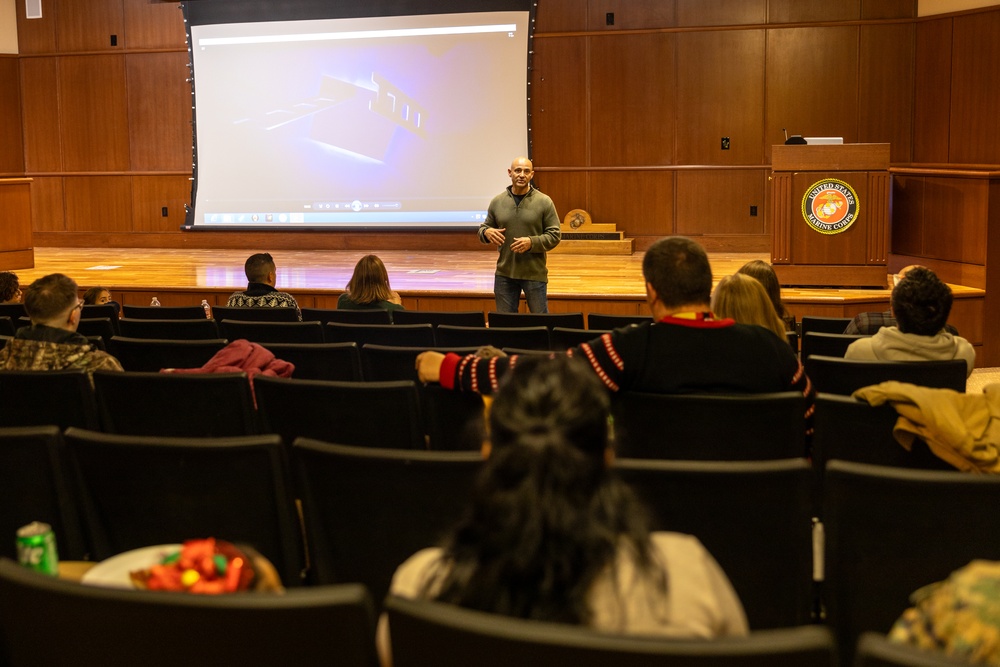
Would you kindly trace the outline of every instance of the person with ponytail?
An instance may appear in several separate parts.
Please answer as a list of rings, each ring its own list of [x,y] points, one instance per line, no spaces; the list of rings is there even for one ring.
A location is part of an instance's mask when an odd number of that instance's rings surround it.
[[[646,512],[630,489],[614,474],[609,424],[610,402],[606,389],[583,361],[569,356],[523,355],[497,390],[489,415],[489,438],[483,447],[486,460],[467,512],[440,548],[424,549],[407,560],[395,573],[390,592],[398,596],[439,600],[472,609],[526,619],[581,625],[608,632],[699,638],[746,634],[748,630],[743,608],[724,572],[696,538],[682,534],[649,531]],[[387,656],[388,640],[384,618],[380,628],[380,651]]]

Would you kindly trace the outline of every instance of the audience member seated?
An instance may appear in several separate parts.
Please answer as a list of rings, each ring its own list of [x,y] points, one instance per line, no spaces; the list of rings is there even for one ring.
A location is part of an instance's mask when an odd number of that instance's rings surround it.
[[[715,317],[710,308],[712,271],[704,248],[685,237],[670,237],[656,241],[644,255],[643,268],[648,304],[654,318],[650,322],[609,332],[569,350],[569,354],[586,360],[593,371],[610,391],[628,390],[671,394],[701,392],[732,393],[757,393],[801,391],[806,399],[806,419],[810,424],[815,392],[790,344],[762,328]],[[507,358],[483,359],[426,351],[417,358],[419,378],[425,382],[439,382],[447,388],[491,394],[508,369],[518,362],[518,354]]]
[[[649,531],[645,511],[630,490],[609,467],[613,460],[609,432],[610,399],[584,361],[565,356],[524,356],[500,387],[489,412],[489,439],[482,448],[488,462],[477,482],[470,507],[440,548],[426,548],[408,559],[395,573],[389,593],[399,596],[434,599],[472,609],[519,618],[589,626],[605,632],[697,638],[748,634],[748,626],[742,606],[723,570],[695,537],[681,534]],[[380,628],[380,650],[388,650],[388,629],[384,618]]]
[[[855,316],[842,333],[853,335],[874,335],[883,327],[897,326],[897,322],[891,311],[882,312],[862,312]],[[893,275],[894,287],[912,268],[925,268],[918,265],[908,265]],[[955,336],[959,335],[958,329],[947,323],[944,328]]]
[[[38,279],[24,290],[24,305],[32,326],[21,328],[13,339],[0,352],[0,369],[11,370],[106,370],[121,371],[122,367],[114,357],[98,349],[84,336],[75,332],[79,323],[83,302],[77,298],[78,289],[75,281],[62,274],[51,274]]]
[[[275,286],[277,281],[276,267],[272,257],[269,253],[258,253],[249,257],[245,263],[245,273],[249,284],[245,291],[233,293],[228,299],[227,307],[291,307],[296,309],[301,321],[301,315],[298,304],[293,296],[285,292],[277,290]]]
[[[22,295],[18,276],[14,273],[9,271],[4,271],[0,273],[0,305],[20,303]]]
[[[731,319],[739,323],[757,325],[774,332],[778,337],[787,341],[787,332],[784,321],[779,317],[763,285],[749,275],[738,273],[722,278],[716,286],[711,298],[711,310],[718,317]]]
[[[780,290],[780,283],[772,266],[763,260],[753,260],[743,265],[736,273],[754,277],[764,288],[776,312],[781,319],[787,331],[796,332],[796,319],[786,308],[781,299]]]
[[[381,259],[375,255],[370,254],[363,257],[357,262],[352,276],[346,287],[346,292],[339,297],[337,308],[354,310],[361,309],[381,309],[389,311],[403,309],[401,298],[398,293],[391,289],[387,271]]]
[[[846,359],[881,361],[919,361],[965,359],[971,376],[975,363],[975,353],[971,344],[963,338],[947,332],[944,328],[952,306],[953,297],[950,288],[937,277],[931,270],[924,267],[911,268],[893,289],[890,304],[898,325],[882,327],[871,337],[858,340],[850,345],[845,354]]]
[[[111,294],[109,290],[103,287],[96,286],[88,289],[84,292],[83,299],[84,305],[102,305],[109,304],[116,308],[119,318],[121,315],[121,307],[119,303],[111,299]]]
[[[977,560],[954,572],[944,581],[927,585],[911,594],[913,606],[905,611],[889,631],[889,640],[960,659],[969,664],[1000,665],[1000,561]]]

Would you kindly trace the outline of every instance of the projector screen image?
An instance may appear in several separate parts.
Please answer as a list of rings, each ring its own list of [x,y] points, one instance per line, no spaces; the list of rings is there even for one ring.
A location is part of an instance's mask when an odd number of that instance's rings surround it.
[[[193,204],[186,223],[195,228],[414,228],[435,229],[474,228],[482,222],[489,200],[510,183],[505,172],[513,158],[528,153],[527,87],[529,28],[529,11],[488,12],[192,25],[190,41],[193,61],[196,152]]]

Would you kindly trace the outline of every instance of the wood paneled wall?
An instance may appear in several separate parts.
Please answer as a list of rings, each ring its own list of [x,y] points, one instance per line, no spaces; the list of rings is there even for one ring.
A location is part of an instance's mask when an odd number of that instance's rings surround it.
[[[698,237],[711,249],[766,251],[770,243],[766,186],[772,146],[789,134],[843,136],[846,142],[889,142],[893,164],[998,162],[1000,99],[1000,10],[981,10],[928,20],[917,18],[914,0],[538,0],[532,76],[533,155],[540,187],[554,197],[559,211],[586,208],[597,222],[614,222],[643,249],[655,238],[676,232]],[[191,116],[186,47],[179,3],[153,0],[47,0],[44,19],[26,20],[23,3],[17,3],[20,57],[0,57],[0,175],[33,177],[32,212],[36,244],[201,247],[269,244],[273,247],[383,248],[479,248],[463,234],[408,234],[392,236],[349,232],[228,234],[179,232],[190,192]]]

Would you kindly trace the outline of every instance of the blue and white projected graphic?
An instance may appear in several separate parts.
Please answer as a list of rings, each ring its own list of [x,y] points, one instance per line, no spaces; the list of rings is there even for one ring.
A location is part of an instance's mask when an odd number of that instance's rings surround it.
[[[187,221],[196,227],[458,228],[479,226],[491,198],[509,184],[505,171],[513,158],[528,153],[527,91],[529,16],[527,10],[473,13],[192,25],[191,40],[195,92],[196,156],[194,209]]]

